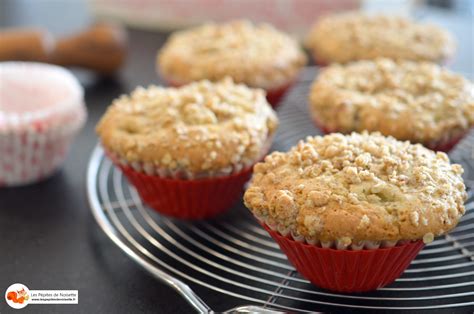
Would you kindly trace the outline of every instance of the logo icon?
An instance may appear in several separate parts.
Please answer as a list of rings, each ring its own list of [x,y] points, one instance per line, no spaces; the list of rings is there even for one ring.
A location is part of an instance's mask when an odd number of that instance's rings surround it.
[[[5,299],[8,305],[13,308],[16,309],[20,309],[25,307],[28,305],[30,298],[30,292],[28,288],[24,285],[19,283],[16,283],[10,286],[9,286],[5,293]]]

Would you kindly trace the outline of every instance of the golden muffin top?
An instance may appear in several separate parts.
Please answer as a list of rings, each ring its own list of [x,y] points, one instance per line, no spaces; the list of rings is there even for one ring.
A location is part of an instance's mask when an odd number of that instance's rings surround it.
[[[286,153],[275,152],[267,156],[264,161],[255,165],[253,179],[244,196],[245,205],[260,219],[281,229],[289,229],[295,235],[305,237],[307,241],[339,241],[347,245],[361,241],[389,241],[422,239],[426,242],[432,241],[434,236],[443,234],[454,228],[465,211],[463,204],[467,196],[461,175],[464,171],[460,165],[451,163],[445,153],[436,153],[418,144],[414,145],[374,133],[344,135],[336,133],[324,136],[309,137]]]
[[[158,58],[158,68],[165,78],[176,83],[184,83],[197,80],[206,79],[216,81],[228,76],[232,77],[235,82],[243,83],[249,86],[268,89],[281,87],[295,79],[298,72],[306,63],[306,56],[295,40],[267,24],[253,24],[247,21],[233,21],[222,24],[207,24],[172,34],[159,53]]]
[[[314,119],[329,129],[345,133],[355,131],[360,132],[364,130],[381,132],[385,135],[390,135],[400,140],[408,140],[425,144],[438,141],[446,137],[451,137],[464,132],[474,125],[474,84],[461,76],[435,64],[426,62],[398,61],[387,59],[377,59],[373,61],[360,61],[342,65],[332,65],[324,69],[312,85],[310,95],[310,110]]]
[[[323,18],[315,24],[306,39],[306,45],[314,54],[316,59],[328,63],[345,63],[351,61],[381,57],[396,59],[406,59],[420,61],[430,61],[439,63],[445,61],[454,54],[455,44],[450,33],[434,25],[415,22],[401,16],[375,15],[352,12],[328,16]]]
[[[252,164],[262,157],[262,151],[268,144],[269,139],[276,130],[278,122],[276,115],[266,100],[264,91],[259,89],[251,89],[241,84],[234,84],[230,78],[216,83],[205,80],[197,82],[178,88],[168,88],[153,86],[146,88],[139,87],[129,95],[122,96],[113,102],[97,126],[97,131],[103,145],[108,152],[115,154],[129,162],[139,162],[151,164],[159,168],[185,171],[195,174],[212,172],[243,165]]]

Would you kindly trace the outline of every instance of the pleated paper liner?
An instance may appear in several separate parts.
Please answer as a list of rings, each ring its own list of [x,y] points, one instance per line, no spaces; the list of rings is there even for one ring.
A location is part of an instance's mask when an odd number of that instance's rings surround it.
[[[442,139],[438,141],[433,141],[429,143],[421,143],[426,147],[434,151],[439,151],[443,152],[448,153],[470,132],[470,129],[462,132],[457,135],[447,139]],[[314,118],[313,117],[313,121],[316,127],[320,129],[324,134],[329,134],[340,131],[336,130],[332,130],[324,126],[321,122]]]
[[[283,236],[266,225],[261,224],[278,244],[289,260],[300,274],[318,287],[333,291],[347,293],[364,292],[378,289],[391,283],[401,275],[424,246],[423,240],[410,242],[392,247],[362,250],[342,250],[331,248],[325,248],[293,240],[290,235]]]
[[[441,151],[447,153],[449,153],[464,137],[468,134],[470,130],[468,130],[458,135],[446,140],[440,140],[440,141],[428,144],[425,146],[435,151]]]
[[[19,101],[29,106],[14,105],[20,110],[12,112],[0,110],[0,187],[5,186],[9,187],[25,185],[35,183],[52,175],[62,166],[72,141],[85,123],[87,114],[83,98],[83,90],[76,78],[67,70],[58,66],[33,62],[0,62],[2,81],[7,82],[10,89],[11,99],[7,96],[5,101],[14,101],[20,95]],[[64,95],[57,97],[51,96],[64,92]]]
[[[116,166],[120,168],[131,184],[133,184],[144,203],[159,213],[178,218],[185,219],[202,219],[211,217],[224,212],[232,206],[235,202],[241,198],[244,184],[250,179],[253,167],[248,167],[239,172],[223,176],[194,179],[186,179],[166,177],[162,177],[158,175],[149,175],[145,173],[134,170],[131,166],[122,164],[108,152],[107,154]]]
[[[328,62],[322,59],[317,57],[317,56],[313,54],[313,56],[312,54],[313,60],[315,64],[316,66],[317,64],[317,66],[322,68],[327,66],[331,63],[329,62]]]
[[[274,108],[278,107],[279,104],[282,99],[288,90],[293,86],[294,82],[291,82],[276,88],[265,90],[266,92],[266,96],[267,100],[271,105]],[[165,79],[166,83],[170,86],[177,87],[184,85],[185,84],[181,84],[169,79]]]
[[[15,130],[8,135],[0,134],[0,187],[5,186],[20,186],[35,183],[50,176],[56,172],[64,162],[72,142],[78,132],[83,125],[85,120],[85,111],[78,111],[78,113],[69,120],[61,127],[41,127],[42,124],[37,123],[28,129],[20,130]]]
[[[271,104],[273,108],[277,108],[287,91],[292,87],[293,83],[293,82],[287,84],[277,88],[271,89],[266,90],[266,95],[267,101]]]

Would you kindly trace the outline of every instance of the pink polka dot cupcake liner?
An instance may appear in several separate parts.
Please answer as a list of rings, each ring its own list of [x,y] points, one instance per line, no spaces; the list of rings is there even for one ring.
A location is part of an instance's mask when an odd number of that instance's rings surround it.
[[[63,164],[72,141],[84,124],[86,119],[86,111],[83,99],[83,89],[75,78],[69,71],[57,66],[38,63],[22,62],[5,62],[0,64],[0,186],[15,186],[33,183],[50,176]]]

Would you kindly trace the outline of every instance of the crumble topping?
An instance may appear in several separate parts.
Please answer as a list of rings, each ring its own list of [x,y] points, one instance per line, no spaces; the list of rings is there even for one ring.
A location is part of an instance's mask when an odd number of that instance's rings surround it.
[[[377,59],[373,61],[358,61],[344,66],[332,65],[326,68],[313,83],[310,94],[310,108],[313,118],[327,128],[345,133],[364,130],[381,132],[386,135],[392,135],[398,139],[424,143],[441,140],[461,134],[474,125],[474,84],[461,76],[435,64],[426,62],[396,61],[385,59]]]
[[[268,88],[277,88],[295,79],[298,72],[306,63],[306,57],[296,41],[267,24],[253,24],[247,21],[234,21],[224,24],[209,24],[174,33],[163,47],[158,56],[158,63],[159,71],[168,79],[181,83],[205,79],[213,81],[219,80],[226,76],[232,77],[234,81],[255,87]]]
[[[139,87],[130,94],[122,96],[113,102],[97,126],[97,131],[106,150],[117,155],[129,163],[140,162],[150,166],[174,170],[183,170],[195,174],[244,165],[253,164],[261,157],[277,127],[278,121],[276,115],[266,100],[264,91],[259,89],[251,89],[241,84],[234,84],[230,78],[215,83],[205,80],[177,88],[168,88],[153,86],[147,88]]]
[[[264,161],[255,165],[252,182],[244,196],[245,205],[260,219],[276,225],[278,229],[288,229],[297,237],[303,236],[308,241],[354,241],[390,241],[423,239],[431,242],[434,235],[441,235],[454,228],[465,211],[463,204],[467,196],[461,175],[464,171],[460,165],[450,163],[446,154],[429,150],[418,144],[414,145],[375,133],[365,133],[348,135],[334,134],[325,136],[307,137],[306,141],[301,141],[287,153],[275,152],[267,156]]]
[[[383,57],[394,59],[403,59],[423,61],[443,62],[454,54],[455,43],[450,33],[434,25],[423,23],[417,23],[401,16],[371,15],[352,12],[348,13],[328,16],[322,19],[314,25],[306,40],[306,46],[313,51],[316,59],[328,63],[336,62],[345,63],[350,61]]]

